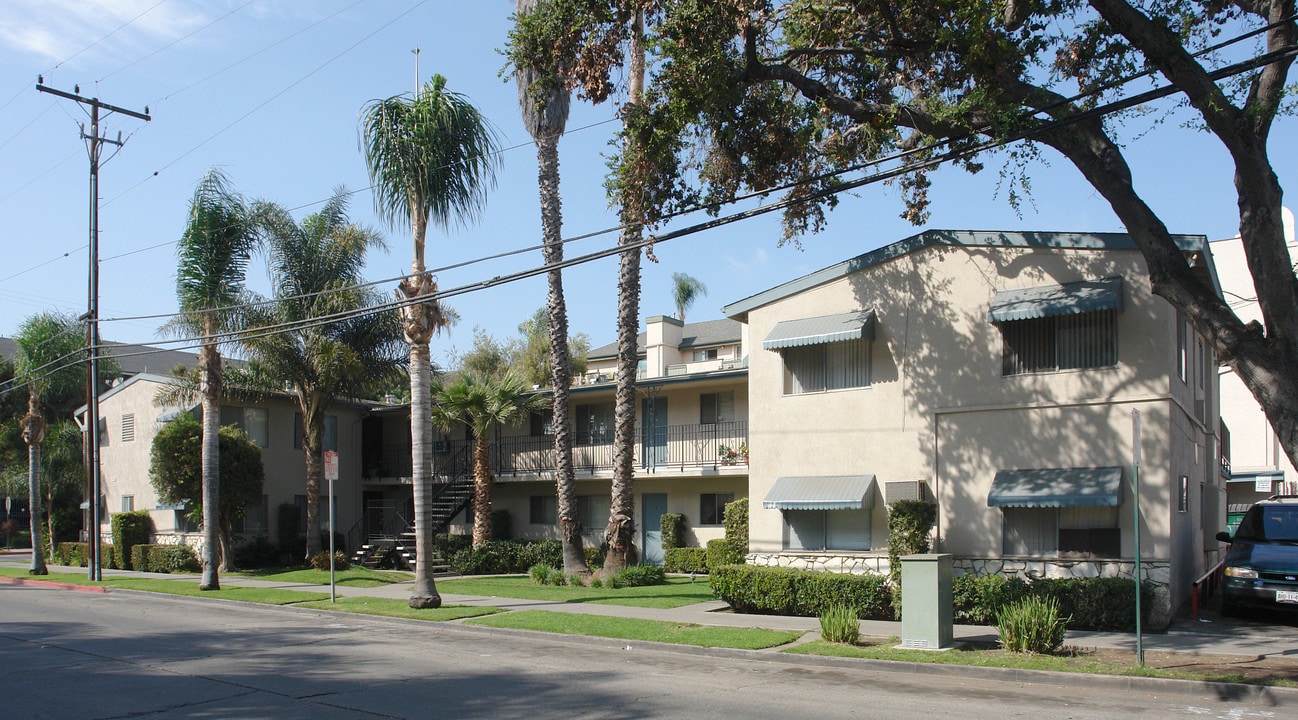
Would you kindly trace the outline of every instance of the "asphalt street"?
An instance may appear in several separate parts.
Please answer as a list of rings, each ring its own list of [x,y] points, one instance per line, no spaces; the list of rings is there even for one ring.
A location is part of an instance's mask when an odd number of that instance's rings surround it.
[[[723,653],[675,652],[618,641],[560,637],[119,591],[104,594],[3,584],[0,595],[0,716],[8,718],[100,718],[743,718],[753,720],[800,718],[1116,718],[1286,718],[1298,713],[1293,706],[1276,706],[1264,695],[1244,690],[1160,691],[1060,680],[1064,684],[946,676],[939,673],[882,672],[829,660],[729,651]]]

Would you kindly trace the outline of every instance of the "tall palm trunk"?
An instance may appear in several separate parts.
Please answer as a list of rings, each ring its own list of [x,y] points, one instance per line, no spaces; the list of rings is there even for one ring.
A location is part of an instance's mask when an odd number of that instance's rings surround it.
[[[615,399],[614,462],[609,521],[605,531],[605,539],[609,547],[601,574],[610,577],[634,561],[634,466],[637,344],[640,292],[640,263],[643,209],[641,200],[633,189],[624,186],[620,199],[623,230],[618,243],[626,247],[619,257],[617,333],[618,341]],[[634,107],[642,102],[645,67],[642,16],[637,13],[632,30],[630,52],[630,84],[628,104]],[[627,156],[636,157],[634,136],[628,136]]]
[[[435,300],[431,304],[423,302],[403,307],[401,312],[405,338],[410,347],[411,415],[412,479],[415,510],[416,559],[414,587],[408,603],[411,608],[438,608],[442,602],[432,577],[433,538],[431,497],[432,493],[432,454],[433,428],[431,418],[431,364],[430,341],[438,320]],[[415,253],[411,277],[401,282],[398,292],[408,300],[436,294],[436,283],[425,270],[423,254],[426,223],[419,212],[412,223],[415,240]]]
[[[221,555],[219,535],[219,438],[221,383],[221,358],[214,339],[216,331],[215,320],[210,314],[206,321],[206,337],[200,350],[200,388],[202,396],[202,437],[201,460],[203,525],[202,577],[199,586],[200,590],[219,590],[218,569]]]
[[[472,544],[475,549],[491,539],[491,524],[493,477],[490,468],[489,447],[486,433],[475,433],[474,468],[474,520],[472,536]]]
[[[32,558],[29,575],[47,575],[48,571],[45,560],[42,532],[42,521],[40,483],[41,444],[45,438],[47,427],[39,409],[39,400],[35,393],[29,393],[28,413],[23,419],[23,439],[28,444],[29,466],[28,476],[29,526],[31,534]]]
[[[322,550],[320,508],[320,491],[323,474],[323,458],[322,451],[324,427],[323,417],[314,404],[304,402],[303,407],[308,410],[303,415],[304,436],[302,440],[306,472],[306,560],[308,561]]]

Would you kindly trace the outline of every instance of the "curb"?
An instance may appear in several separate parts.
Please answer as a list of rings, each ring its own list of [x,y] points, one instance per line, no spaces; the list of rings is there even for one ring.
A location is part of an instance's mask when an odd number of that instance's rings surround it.
[[[0,585],[25,585],[77,591],[102,593],[106,592],[106,588],[102,586],[89,586],[51,581],[20,578],[0,577]]]
[[[227,602],[266,610],[324,614],[341,619],[374,621],[385,624],[467,634],[524,637],[571,645],[622,648],[628,652],[647,651],[773,663],[796,666],[862,670],[870,672],[980,680],[1094,690],[1098,688],[1126,691],[1137,691],[1231,702],[1251,702],[1273,707],[1283,706],[1298,707],[1298,689],[1237,683],[1080,673],[866,659],[784,653],[775,648],[760,650],[703,647],[668,643],[469,625],[462,619],[442,622],[352,613],[338,610],[252,603],[247,601],[174,595],[164,595],[179,600]],[[144,592],[114,588],[113,592]]]

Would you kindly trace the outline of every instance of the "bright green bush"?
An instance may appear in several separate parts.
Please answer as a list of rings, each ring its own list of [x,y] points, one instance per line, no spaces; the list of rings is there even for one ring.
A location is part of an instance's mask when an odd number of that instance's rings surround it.
[[[118,512],[111,516],[111,529],[114,547],[121,553],[119,562],[124,570],[136,569],[130,563],[132,547],[138,544],[147,544],[151,541],[154,530],[150,515],[147,511]]]
[[[593,570],[602,567],[607,551],[607,545],[603,544],[598,547],[585,547],[584,549],[587,566]]]
[[[1022,579],[997,574],[984,576],[964,575],[953,578],[953,617],[958,624],[995,625],[997,613],[1004,607],[1026,596],[1028,592],[1028,586]]]
[[[705,551],[705,560],[707,567],[712,568],[724,565],[743,564],[744,556],[735,552],[733,545],[727,539],[714,539],[708,541]]]
[[[1070,618],[1069,628],[1081,630],[1101,630],[1130,632],[1135,630],[1135,582],[1130,579],[1112,577],[1108,578],[1079,578],[1039,579],[1032,582],[1030,587],[1032,595],[1056,599],[1061,614]],[[1153,586],[1143,582],[1141,593],[1143,620],[1148,620],[1149,612],[1153,606]]]
[[[898,500],[888,505],[888,520],[889,538],[888,542],[889,578],[893,590],[892,599],[894,619],[900,619],[902,611],[901,556],[926,553],[931,549],[930,533],[937,517],[937,503],[925,500]]]
[[[80,542],[60,542],[55,546],[53,554],[55,560],[59,565],[77,567],[83,567],[87,566],[88,544]]]
[[[664,549],[664,568],[665,572],[684,573],[692,572],[703,574],[708,573],[707,556],[707,549],[698,547],[676,547]]]
[[[197,572],[201,570],[201,565],[194,551],[189,545],[148,545],[145,561],[145,567],[148,572],[164,573]]]
[[[857,617],[864,619],[891,619],[890,592],[885,578],[878,575],[857,575],[812,571],[788,568],[730,565],[712,568],[709,579],[713,592],[738,612],[815,617],[837,604],[855,608]]]
[[[743,563],[748,553],[749,537],[749,498],[741,498],[725,505],[723,513],[723,521],[725,538],[730,546],[730,558],[739,558],[732,562]]]
[[[1002,646],[1011,652],[1030,653],[1050,653],[1059,648],[1063,643],[1069,618],[1060,614],[1058,602],[1052,597],[1045,598],[1029,596],[1007,606],[997,614],[997,625]]]
[[[448,560],[450,565],[461,575],[503,574],[526,573],[531,566],[545,564],[555,567],[562,567],[562,546],[559,540],[525,541],[492,541],[484,542],[479,548],[469,548],[454,552]]]
[[[666,581],[663,568],[655,564],[642,563],[625,568],[615,576],[620,583],[619,587],[631,587],[661,585]]]
[[[683,515],[676,513],[665,513],[660,517],[661,544],[664,551],[682,546],[685,532],[685,519]]]
[[[855,644],[859,638],[860,625],[856,609],[848,605],[838,604],[825,609],[819,615],[822,639],[828,642],[836,643]]]
[[[528,573],[534,583],[542,585],[561,585],[565,583],[561,582],[555,582],[556,578],[563,580],[563,576],[562,571],[557,569],[553,566],[546,564],[537,564],[528,569]]]

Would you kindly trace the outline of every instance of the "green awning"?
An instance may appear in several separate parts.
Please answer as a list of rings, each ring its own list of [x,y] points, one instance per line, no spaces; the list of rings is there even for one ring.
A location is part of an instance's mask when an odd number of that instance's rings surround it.
[[[1003,291],[996,294],[991,303],[988,315],[989,322],[997,323],[1108,310],[1122,311],[1122,292],[1121,277],[1113,277],[1102,280],[1075,282],[1056,285]]]
[[[1091,467],[1087,468],[1064,468],[1001,470],[996,473],[987,501],[989,507],[1034,507],[1047,508],[1089,506],[1118,506],[1122,499],[1122,467]]]
[[[779,477],[763,500],[763,507],[767,509],[792,510],[847,510],[872,508],[874,504],[874,488],[875,474],[857,475],[803,476]]]
[[[794,347],[864,339],[873,340],[875,335],[875,314],[873,310],[861,311],[779,322],[766,337],[763,342],[764,349],[771,350]]]

